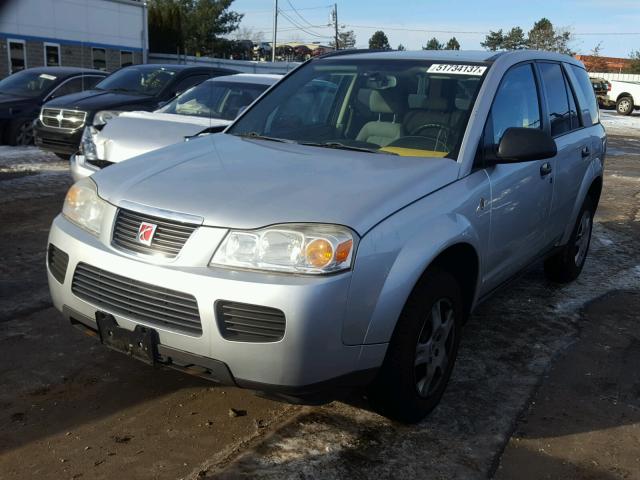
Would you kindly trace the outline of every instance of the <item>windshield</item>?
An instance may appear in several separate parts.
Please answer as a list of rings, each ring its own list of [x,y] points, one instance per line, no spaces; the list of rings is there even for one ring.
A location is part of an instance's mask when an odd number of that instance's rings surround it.
[[[128,67],[114,73],[96,85],[95,89],[134,94],[140,94],[152,96],[160,92],[172,79],[175,76],[176,72],[163,67],[156,69]]]
[[[163,107],[157,112],[220,119],[233,120],[238,114],[242,108],[248,106],[263,92],[267,89],[268,85],[232,82],[212,81],[207,81],[185,92]]]
[[[0,93],[10,94],[25,97],[37,97],[42,95],[47,92],[58,83],[58,77],[54,75],[27,71],[21,71],[6,78],[0,82]]]
[[[400,60],[357,60],[336,59],[311,62],[283,81],[226,132],[236,135],[273,140],[277,139],[331,148],[345,148],[408,156],[446,157],[455,159],[461,142],[474,101],[488,65],[466,63],[462,65]]]

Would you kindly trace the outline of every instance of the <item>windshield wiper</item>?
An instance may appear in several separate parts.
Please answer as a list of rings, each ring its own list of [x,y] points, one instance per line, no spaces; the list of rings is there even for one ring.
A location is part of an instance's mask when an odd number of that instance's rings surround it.
[[[399,155],[396,153],[388,151],[384,151],[363,147],[354,146],[348,145],[338,142],[326,142],[322,143],[310,142],[300,142],[301,145],[336,149],[365,152],[368,153],[382,154]]]
[[[238,134],[233,134],[242,138],[246,138],[271,141],[282,143],[296,143],[292,141],[285,139],[261,135],[254,131]]]

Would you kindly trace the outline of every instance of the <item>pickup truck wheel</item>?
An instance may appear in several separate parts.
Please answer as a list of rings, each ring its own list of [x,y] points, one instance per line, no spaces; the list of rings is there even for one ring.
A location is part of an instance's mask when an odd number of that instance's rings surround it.
[[[23,146],[32,145],[34,142],[34,135],[33,120],[26,120],[22,119],[12,124],[9,131],[8,140],[9,145],[14,146]]]
[[[566,283],[575,280],[581,272],[585,263],[590,243],[592,231],[594,210],[593,203],[590,198],[587,198],[581,210],[569,241],[565,247],[558,253],[547,259],[544,264],[545,274],[550,280],[561,283]]]
[[[626,96],[619,99],[616,104],[616,110],[618,114],[625,115],[629,115],[633,112],[634,108],[634,103],[633,98],[629,96]]]
[[[444,392],[452,371],[457,354],[464,314],[464,308],[460,288],[454,277],[447,272],[437,269],[431,269],[423,278],[411,294],[400,317],[388,348],[384,363],[378,376],[369,389],[369,397],[372,407],[389,418],[407,423],[414,423],[420,421],[435,408]]]

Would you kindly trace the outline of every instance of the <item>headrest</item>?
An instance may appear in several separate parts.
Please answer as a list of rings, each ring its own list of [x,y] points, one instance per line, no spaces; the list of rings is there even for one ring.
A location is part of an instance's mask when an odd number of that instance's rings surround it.
[[[428,96],[421,94],[409,94],[408,99],[408,104],[410,109],[420,109],[434,111],[444,111],[448,110],[448,104],[447,100],[443,97]]]
[[[359,102],[368,107],[370,104],[370,98],[372,90],[368,88],[360,88],[358,92],[357,98]]]
[[[467,110],[471,107],[472,100],[473,99],[469,98],[456,97],[455,102],[456,109],[463,110]]]
[[[372,112],[377,113],[385,114],[392,113],[398,113],[397,105],[392,96],[385,91],[377,90],[372,90],[369,99],[369,107]]]

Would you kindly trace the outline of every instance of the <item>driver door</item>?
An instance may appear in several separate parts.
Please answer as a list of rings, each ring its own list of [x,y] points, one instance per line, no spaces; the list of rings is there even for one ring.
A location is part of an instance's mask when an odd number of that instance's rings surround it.
[[[515,163],[499,164],[486,168],[491,187],[491,198],[489,204],[491,216],[491,225],[487,259],[485,263],[485,285],[488,290],[495,288],[529,263],[546,248],[548,240],[547,228],[553,193],[553,159],[546,159]],[[505,130],[510,127],[543,128],[540,98],[533,65],[527,63],[515,66],[505,74],[497,93],[485,129],[485,144],[495,152]]]

